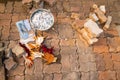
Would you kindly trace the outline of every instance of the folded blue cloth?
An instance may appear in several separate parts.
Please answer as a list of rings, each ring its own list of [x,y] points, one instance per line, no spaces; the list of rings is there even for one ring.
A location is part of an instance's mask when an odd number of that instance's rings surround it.
[[[20,36],[20,38],[25,39],[27,39],[29,36],[29,32],[31,29],[30,24],[28,20],[23,20],[16,22],[16,23]]]

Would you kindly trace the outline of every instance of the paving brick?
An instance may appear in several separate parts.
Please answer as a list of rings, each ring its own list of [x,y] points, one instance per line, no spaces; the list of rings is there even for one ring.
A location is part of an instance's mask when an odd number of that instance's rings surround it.
[[[55,72],[53,80],[62,80],[62,74],[58,73],[60,74],[56,73]]]
[[[31,75],[31,77],[34,73],[34,67],[35,69],[34,64],[33,66],[29,68],[26,66],[25,73],[25,75]]]
[[[79,39],[76,39],[76,45],[78,54],[89,54],[93,53],[92,48],[93,47],[86,47],[84,43]]]
[[[115,61],[120,61],[120,53],[116,53],[114,54],[113,52],[112,56],[112,60]]]
[[[1,70],[0,68],[0,80],[5,80],[5,69],[2,65],[2,68],[0,65]]]
[[[115,37],[113,38],[108,38],[108,44],[110,48],[109,51],[112,52],[116,52],[120,51],[120,37]]]
[[[60,23],[64,24],[68,24],[72,23],[72,20],[68,17],[66,18],[61,18],[63,19],[59,18],[57,19],[57,23],[62,24]]]
[[[51,46],[54,47],[54,52],[52,52],[56,55],[58,55],[60,50],[59,39],[52,39],[51,42]]]
[[[120,70],[120,62],[113,61],[114,65],[114,69],[116,70]]]
[[[29,75],[25,75],[25,79],[23,80],[35,80],[34,74],[33,76]],[[43,79],[38,79],[41,80]]]
[[[19,75],[20,76],[24,75],[24,73],[25,67],[23,66],[18,66],[13,70],[9,71],[9,75],[12,76]]]
[[[0,13],[4,13],[5,9],[5,4],[4,3],[0,3]]]
[[[63,7],[65,11],[69,12],[70,10],[70,3],[66,1],[64,2],[63,3]]]
[[[58,12],[63,12],[63,8],[62,3],[63,2],[57,1],[56,5]]]
[[[75,46],[75,39],[70,39],[66,40],[62,39],[61,41],[60,39],[60,46],[64,46],[62,47],[68,46],[72,46],[70,47]]]
[[[43,72],[44,73],[49,73],[47,74],[56,73],[60,73],[61,71],[61,64],[58,64],[54,63],[56,64],[44,65]]]
[[[118,70],[116,71],[117,75],[117,79],[119,80],[120,78],[120,71]]]
[[[71,48],[72,51],[71,52],[69,56],[70,56],[70,61],[71,67],[71,71],[75,71],[78,72],[79,70],[80,65],[79,64],[78,57],[78,53],[76,52],[77,48],[75,47]]]
[[[0,20],[0,26],[8,26],[9,27],[10,25],[11,20]],[[8,28],[8,29],[9,29],[9,28]]]
[[[63,39],[72,39],[73,37],[73,31],[70,25],[68,24],[62,24],[58,25],[58,27],[59,37]]]
[[[94,62],[95,60],[95,55],[93,54],[79,54],[79,62],[90,62],[88,61]]]
[[[91,71],[96,71],[96,64],[93,62],[84,62],[80,63],[80,71],[86,72]]]
[[[111,58],[111,54],[110,53],[106,53],[104,56],[104,60],[106,69],[109,70],[113,70],[113,63]]]
[[[90,74],[90,80],[98,80],[98,72],[96,71],[90,71],[89,76]]]
[[[67,73],[63,74],[63,76],[62,80],[80,80],[80,73],[76,72],[70,72],[72,73]]]
[[[15,77],[13,75],[12,77],[8,77],[8,80],[15,80]]]
[[[62,71],[63,72],[69,72],[71,68],[70,57],[69,55],[75,52],[70,48],[72,47],[61,47],[61,52],[60,50],[61,57]]]
[[[2,30],[2,33],[1,40],[8,40],[9,36],[10,26],[4,26]]]
[[[11,33],[10,32],[9,39],[12,40],[19,40],[20,38],[19,33],[17,32],[13,33],[15,32]]]
[[[52,80],[53,78],[53,74],[44,74],[44,80]]]
[[[19,19],[20,14],[14,13],[12,17],[12,21],[15,26],[15,24],[16,22],[20,20]],[[11,22],[11,24],[12,24],[12,23]]]
[[[42,59],[38,58],[37,57],[34,61],[34,74],[36,75],[40,75],[42,72],[43,66]]]
[[[108,52],[108,48],[107,43],[105,38],[101,38],[98,40],[99,41],[95,43],[93,47],[93,51],[97,53],[99,53]]]
[[[89,78],[90,74],[87,72],[82,72],[81,75],[81,80],[90,80],[90,76]]]
[[[99,72],[99,80],[116,80],[116,72],[114,71],[106,71],[102,72]]]
[[[6,5],[6,7],[5,12],[8,13],[12,13],[13,7],[13,2],[11,1],[12,2],[8,1]]]
[[[81,8],[79,7],[81,6],[72,6],[70,9],[71,12],[79,12]]]
[[[10,20],[12,16],[12,14],[5,13],[7,14],[0,14],[0,20]]]
[[[96,66],[98,71],[104,71],[105,69],[105,63],[103,59],[103,55],[101,54],[96,54]]]
[[[8,47],[11,48],[16,47],[14,46],[18,44],[17,41],[15,41],[11,40]]]
[[[15,76],[15,80],[24,80],[24,76]]]

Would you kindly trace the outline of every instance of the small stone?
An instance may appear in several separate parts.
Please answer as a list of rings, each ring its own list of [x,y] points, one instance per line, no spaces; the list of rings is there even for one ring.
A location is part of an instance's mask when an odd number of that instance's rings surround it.
[[[10,58],[4,61],[5,66],[8,71],[15,68],[17,65],[17,64],[13,59],[11,56]]]
[[[18,43],[12,50],[13,53],[16,54],[17,57],[23,56],[22,55],[24,52],[24,50]]]

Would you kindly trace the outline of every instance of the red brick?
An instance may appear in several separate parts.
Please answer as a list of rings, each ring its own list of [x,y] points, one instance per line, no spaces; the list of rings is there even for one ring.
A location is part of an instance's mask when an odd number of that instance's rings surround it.
[[[120,62],[113,61],[114,65],[114,69],[116,70],[120,70]]]
[[[113,64],[110,53],[108,53],[104,55],[105,66],[107,70],[113,70]]]
[[[93,46],[93,51],[97,53],[109,52],[106,40],[105,38],[101,38],[97,41],[99,42],[96,42]]]
[[[113,52],[112,56],[112,60],[115,61],[120,61],[120,53],[116,53],[114,54]]]
[[[99,80],[116,80],[116,75],[115,71],[103,71],[105,72],[100,72],[99,75]]]
[[[111,52],[119,52],[120,50],[120,37],[115,37],[113,38],[109,38],[108,40],[110,49],[108,50]]]

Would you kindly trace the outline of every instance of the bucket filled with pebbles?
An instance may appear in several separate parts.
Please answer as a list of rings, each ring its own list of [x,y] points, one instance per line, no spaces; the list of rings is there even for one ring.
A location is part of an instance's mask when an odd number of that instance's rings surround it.
[[[44,31],[49,29],[53,26],[54,22],[54,17],[52,13],[51,14],[50,10],[42,9],[38,9],[36,10],[31,14],[30,18],[30,22],[34,29],[41,30],[39,31]]]

